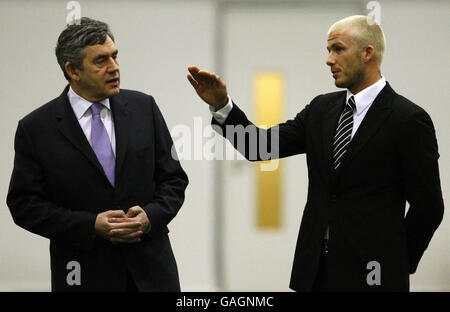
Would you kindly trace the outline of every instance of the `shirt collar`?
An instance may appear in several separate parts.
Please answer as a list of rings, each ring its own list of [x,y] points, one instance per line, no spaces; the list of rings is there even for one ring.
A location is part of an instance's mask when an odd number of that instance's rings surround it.
[[[75,114],[78,120],[82,118],[89,109],[93,103],[85,99],[80,96],[73,90],[71,86],[70,87],[67,96]],[[102,104],[109,110],[110,109],[110,105],[109,98],[108,98],[98,102]]]
[[[359,115],[365,111],[373,102],[377,96],[379,94],[386,84],[386,81],[384,77],[381,77],[377,82],[366,88],[361,91],[355,95],[353,95],[351,91],[347,90],[346,104],[351,96],[354,96],[356,106],[356,114]]]

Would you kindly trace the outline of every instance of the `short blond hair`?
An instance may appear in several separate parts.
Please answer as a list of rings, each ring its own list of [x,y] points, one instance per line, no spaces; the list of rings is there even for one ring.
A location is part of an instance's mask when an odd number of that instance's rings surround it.
[[[362,49],[368,45],[372,45],[374,47],[375,57],[378,66],[380,68],[383,57],[386,45],[385,37],[383,32],[381,28],[372,17],[360,15],[355,15],[340,20],[335,23],[330,27],[328,31],[328,36],[333,32],[348,29],[352,29],[354,39],[358,47]]]

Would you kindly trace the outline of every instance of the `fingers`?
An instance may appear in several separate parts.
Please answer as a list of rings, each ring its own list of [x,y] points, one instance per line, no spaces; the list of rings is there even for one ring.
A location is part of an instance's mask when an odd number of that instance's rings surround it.
[[[129,223],[130,221],[130,219],[126,217],[122,217],[120,218],[108,218],[108,223]]]
[[[143,231],[134,229],[114,229],[109,232],[109,235],[112,239],[113,237],[122,238],[131,238],[140,237],[143,233]]]
[[[110,230],[121,229],[138,229],[143,226],[142,222],[140,222],[136,220],[131,220],[131,222],[129,218],[112,218],[114,219],[110,219],[110,224],[109,222]]]
[[[125,214],[123,210],[112,210],[104,212],[105,214],[108,218],[115,217],[125,217]]]
[[[196,66],[189,66],[188,69],[189,72],[194,76],[201,70]]]
[[[194,66],[190,66],[189,65],[188,70],[190,74],[187,75],[187,77],[189,81],[194,88],[197,88],[198,84],[197,80],[199,79],[199,75],[198,74],[200,70],[198,67]]]
[[[135,228],[129,229],[125,228],[125,229],[121,228],[123,229],[115,229],[110,231],[109,234],[109,238],[112,243],[136,243],[141,241],[141,236],[143,235],[143,231],[134,229]]]
[[[194,66],[190,66],[189,65],[188,70],[191,74],[187,76],[192,85],[192,81],[194,81],[198,83],[202,81],[212,81],[217,80],[220,78],[218,76],[213,73],[201,70],[198,67]]]
[[[197,81],[189,74],[188,73],[187,77],[189,81],[194,88],[195,89],[197,89],[199,85]]]
[[[193,77],[198,81],[216,81],[218,78],[218,76],[213,73],[212,73],[205,71],[199,71],[196,76]]]

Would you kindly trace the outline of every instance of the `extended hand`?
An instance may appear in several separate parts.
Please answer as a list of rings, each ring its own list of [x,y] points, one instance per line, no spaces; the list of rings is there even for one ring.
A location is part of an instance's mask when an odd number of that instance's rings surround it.
[[[190,73],[187,77],[189,81],[194,88],[198,95],[208,104],[214,107],[215,111],[223,107],[227,104],[228,100],[228,96],[226,87],[225,83],[221,80],[219,76],[209,72],[201,70],[195,66],[189,66],[188,69]]]

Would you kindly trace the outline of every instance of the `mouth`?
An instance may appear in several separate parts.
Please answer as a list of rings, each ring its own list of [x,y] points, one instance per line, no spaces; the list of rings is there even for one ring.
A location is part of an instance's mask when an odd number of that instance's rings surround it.
[[[114,86],[118,86],[120,79],[121,78],[116,77],[118,78],[114,78],[106,81],[106,83],[111,85]]]
[[[338,70],[333,70],[331,71],[334,78],[336,78],[336,76],[339,75],[337,74],[341,72]]]

